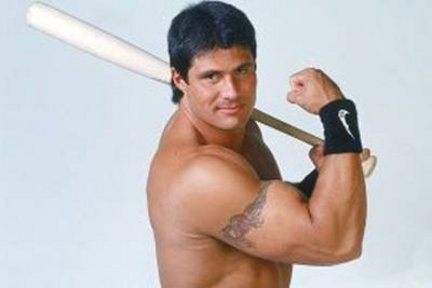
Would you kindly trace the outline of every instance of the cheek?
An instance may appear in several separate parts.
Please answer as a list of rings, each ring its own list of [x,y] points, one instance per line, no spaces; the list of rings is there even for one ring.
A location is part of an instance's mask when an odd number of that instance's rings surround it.
[[[216,91],[210,87],[195,87],[194,89],[189,91],[190,99],[190,103],[197,112],[203,112],[203,110],[211,109],[214,105],[217,99],[217,95],[218,95]]]
[[[255,97],[256,91],[257,81],[256,77],[251,77],[242,82],[241,88],[243,93],[242,94],[246,95],[250,98],[251,97]]]

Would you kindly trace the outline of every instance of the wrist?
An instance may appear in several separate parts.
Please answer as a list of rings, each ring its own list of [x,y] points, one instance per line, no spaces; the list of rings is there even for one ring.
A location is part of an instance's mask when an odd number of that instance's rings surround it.
[[[319,114],[324,127],[324,133],[325,137],[324,146],[324,154],[349,153],[351,152],[358,153],[362,152],[363,148],[362,147],[360,135],[357,118],[357,113],[355,105],[353,101],[346,99],[339,99],[330,102],[320,109]]]

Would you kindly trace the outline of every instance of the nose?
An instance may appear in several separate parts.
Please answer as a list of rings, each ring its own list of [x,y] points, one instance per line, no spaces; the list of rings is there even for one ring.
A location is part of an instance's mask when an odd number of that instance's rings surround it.
[[[221,92],[223,98],[228,99],[235,99],[238,95],[238,89],[236,80],[233,76],[229,75],[230,76],[226,76],[223,82]]]

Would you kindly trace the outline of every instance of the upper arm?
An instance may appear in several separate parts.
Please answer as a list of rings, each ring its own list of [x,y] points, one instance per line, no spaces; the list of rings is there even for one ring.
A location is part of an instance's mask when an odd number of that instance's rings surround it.
[[[278,180],[266,181],[262,182],[248,165],[240,160],[230,161],[212,156],[194,158],[182,174],[182,178],[177,187],[180,191],[182,212],[181,216],[194,231],[214,237],[248,254],[274,261],[294,263],[322,263],[329,262],[326,252],[320,246],[321,241],[313,228],[307,204],[296,188]]]

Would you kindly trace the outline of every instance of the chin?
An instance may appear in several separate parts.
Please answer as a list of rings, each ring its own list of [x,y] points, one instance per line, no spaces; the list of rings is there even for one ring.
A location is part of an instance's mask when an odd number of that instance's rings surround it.
[[[229,116],[225,116],[225,117],[217,119],[217,122],[215,126],[222,130],[229,131],[234,131],[244,129],[249,120],[249,117]]]

